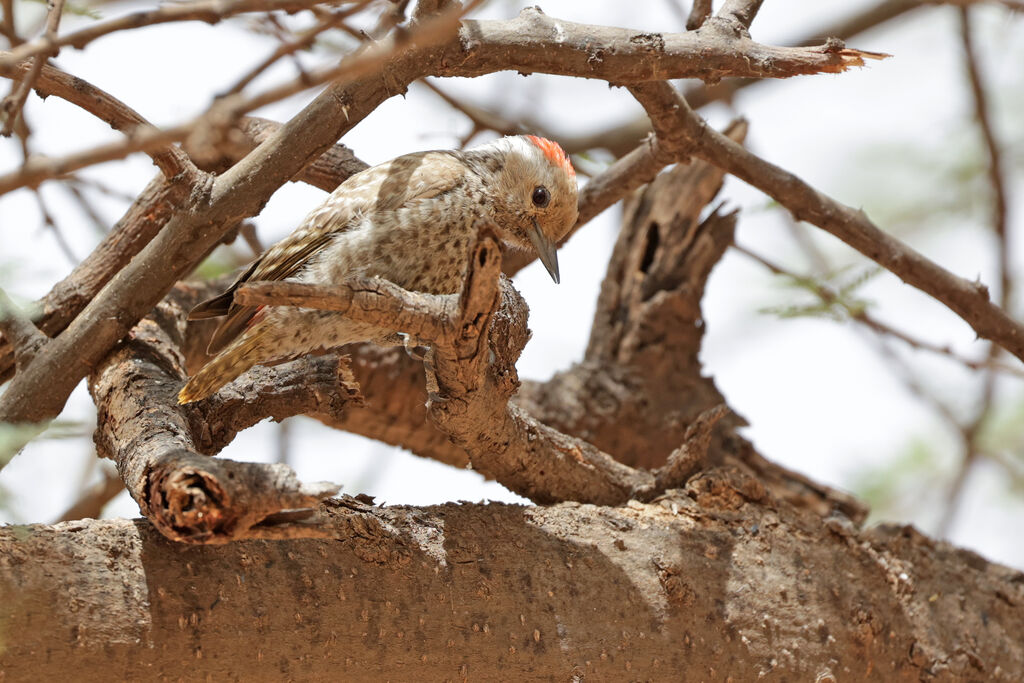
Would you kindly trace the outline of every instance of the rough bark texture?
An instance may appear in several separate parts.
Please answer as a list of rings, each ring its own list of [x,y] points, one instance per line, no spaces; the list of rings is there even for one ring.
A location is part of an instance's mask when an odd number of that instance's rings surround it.
[[[301,484],[291,469],[282,464],[264,465],[203,457],[221,450],[241,430],[269,416],[279,420],[298,413],[336,413],[359,400],[344,362],[336,358],[304,360],[274,368],[262,368],[220,392],[214,399],[192,406],[178,406],[175,396],[184,379],[184,357],[180,350],[184,336],[185,313],[198,299],[196,290],[180,285],[153,313],[132,329],[131,337],[110,355],[90,378],[90,391],[98,408],[98,427],[94,437],[99,455],[114,459],[124,483],[144,514],[169,538],[192,543],[221,543],[241,537],[272,538],[323,535],[315,526],[320,499],[336,493],[339,487],[328,483]]]
[[[605,508],[570,503],[547,508],[456,504],[427,508],[370,508],[350,499],[335,503],[326,516],[330,539],[240,542],[220,547],[190,547],[168,541],[144,520],[87,521],[0,529],[0,668],[11,681],[61,678],[74,666],[76,680],[621,680],[743,680],[1012,681],[1024,671],[1024,576],[901,527],[858,533],[842,521],[799,512],[773,499],[760,483],[726,467],[706,473],[652,504]]]
[[[872,56],[830,40],[818,48],[777,48],[753,42],[748,32],[761,0],[729,0],[715,17],[708,2],[694,3],[693,32],[657,34],[559,21],[532,7],[510,21],[457,21],[458,4],[419,2],[415,22],[389,32],[337,64],[248,99],[226,99],[187,132],[168,130],[152,153],[162,170],[95,252],[47,295],[37,326],[6,304],[0,378],[15,377],[0,399],[0,420],[35,421],[55,416],[85,374],[100,417],[95,439],[148,519],[0,528],[0,681],[49,679],[74,673],[77,680],[412,680],[1021,680],[1024,675],[1024,576],[903,528],[859,529],[867,510],[857,501],[764,460],[735,430],[743,423],[700,369],[701,299],[710,272],[732,241],[737,215],[708,207],[731,171],[948,305],[978,329],[1022,358],[1024,328],[988,301],[983,287],[961,281],[877,229],[870,221],[741,148],[745,124],[713,132],[663,78],[787,77],[843,71]],[[484,232],[476,245],[464,290],[456,297],[423,297],[382,284],[303,293],[287,284],[240,293],[326,307],[392,321],[396,330],[430,332],[431,349],[421,364],[399,350],[353,347],[351,364],[334,354],[254,370],[200,404],[182,407],[174,399],[186,371],[201,364],[209,325],[184,326],[184,313],[206,287],[174,284],[287,181],[301,179],[327,190],[365,165],[335,141],[380,104],[423,76],[474,76],[509,69],[596,78],[627,86],[651,117],[655,133],[590,182],[580,196],[580,224],[632,192],[598,304],[586,357],[548,382],[520,384],[514,365],[528,337],[526,304],[499,271],[514,272],[526,261],[503,262],[496,238]],[[546,507],[451,505],[427,508],[374,507],[366,497],[324,500],[337,487],[300,484],[288,467],[209,458],[254,421],[298,413],[447,462],[472,467]],[[0,55],[0,72],[75,103],[119,129],[145,128],[141,116],[99,89],[48,66],[24,77],[26,58],[39,65],[52,46],[34,42]],[[238,116],[312,84],[332,81],[323,93],[284,125]],[[129,142],[0,177],[0,193],[142,144]],[[182,5],[94,25],[92,37],[194,10]],[[204,6],[215,15],[270,7],[263,0]]]

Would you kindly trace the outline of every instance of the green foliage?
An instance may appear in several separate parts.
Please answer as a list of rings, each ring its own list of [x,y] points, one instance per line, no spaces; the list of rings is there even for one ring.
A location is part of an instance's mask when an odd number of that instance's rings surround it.
[[[778,277],[787,293],[787,298],[794,294],[806,300],[805,294],[810,294],[814,299],[810,301],[798,301],[781,305],[762,308],[759,312],[777,316],[781,318],[814,317],[826,318],[841,322],[863,315],[873,303],[869,300],[858,296],[858,292],[864,285],[881,272],[881,268],[871,267],[856,269],[852,266],[847,266],[831,272],[819,278],[788,274],[779,274]]]

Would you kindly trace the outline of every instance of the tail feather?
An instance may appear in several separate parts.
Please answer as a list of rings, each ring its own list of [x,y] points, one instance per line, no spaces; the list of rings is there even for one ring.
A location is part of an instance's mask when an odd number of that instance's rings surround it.
[[[259,334],[249,334],[239,338],[191,377],[178,394],[178,404],[190,403],[208,397],[255,365],[265,360],[263,351],[263,340]]]

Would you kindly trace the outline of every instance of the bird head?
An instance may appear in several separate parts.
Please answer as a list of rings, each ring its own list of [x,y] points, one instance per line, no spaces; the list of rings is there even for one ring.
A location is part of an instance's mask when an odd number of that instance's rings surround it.
[[[477,148],[484,154],[496,154],[497,163],[487,165],[497,192],[492,195],[500,236],[507,243],[536,253],[554,281],[558,283],[560,278],[557,257],[557,245],[575,223],[577,218],[577,188],[575,172],[567,155],[557,143],[537,136],[527,135],[506,137]]]

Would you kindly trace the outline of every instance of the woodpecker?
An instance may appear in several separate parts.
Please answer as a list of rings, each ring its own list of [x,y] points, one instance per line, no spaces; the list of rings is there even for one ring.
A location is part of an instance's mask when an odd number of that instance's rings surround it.
[[[293,307],[244,306],[233,303],[234,290],[247,281],[284,280],[311,283],[337,283],[353,277],[379,277],[412,291],[440,294],[458,293],[464,280],[469,251],[475,243],[475,225],[482,219],[494,224],[505,246],[534,251],[556,284],[560,281],[556,247],[578,218],[576,174],[564,150],[556,143],[535,135],[505,137],[465,151],[431,151],[408,154],[357,173],[345,181],[287,237],[250,264],[226,292],[193,308],[188,319],[223,317],[207,349],[216,356],[195,374],[178,393],[179,403],[189,403],[209,396],[253,366],[278,362],[320,349],[366,341],[382,344],[401,343],[394,331],[351,321],[341,313]]]

